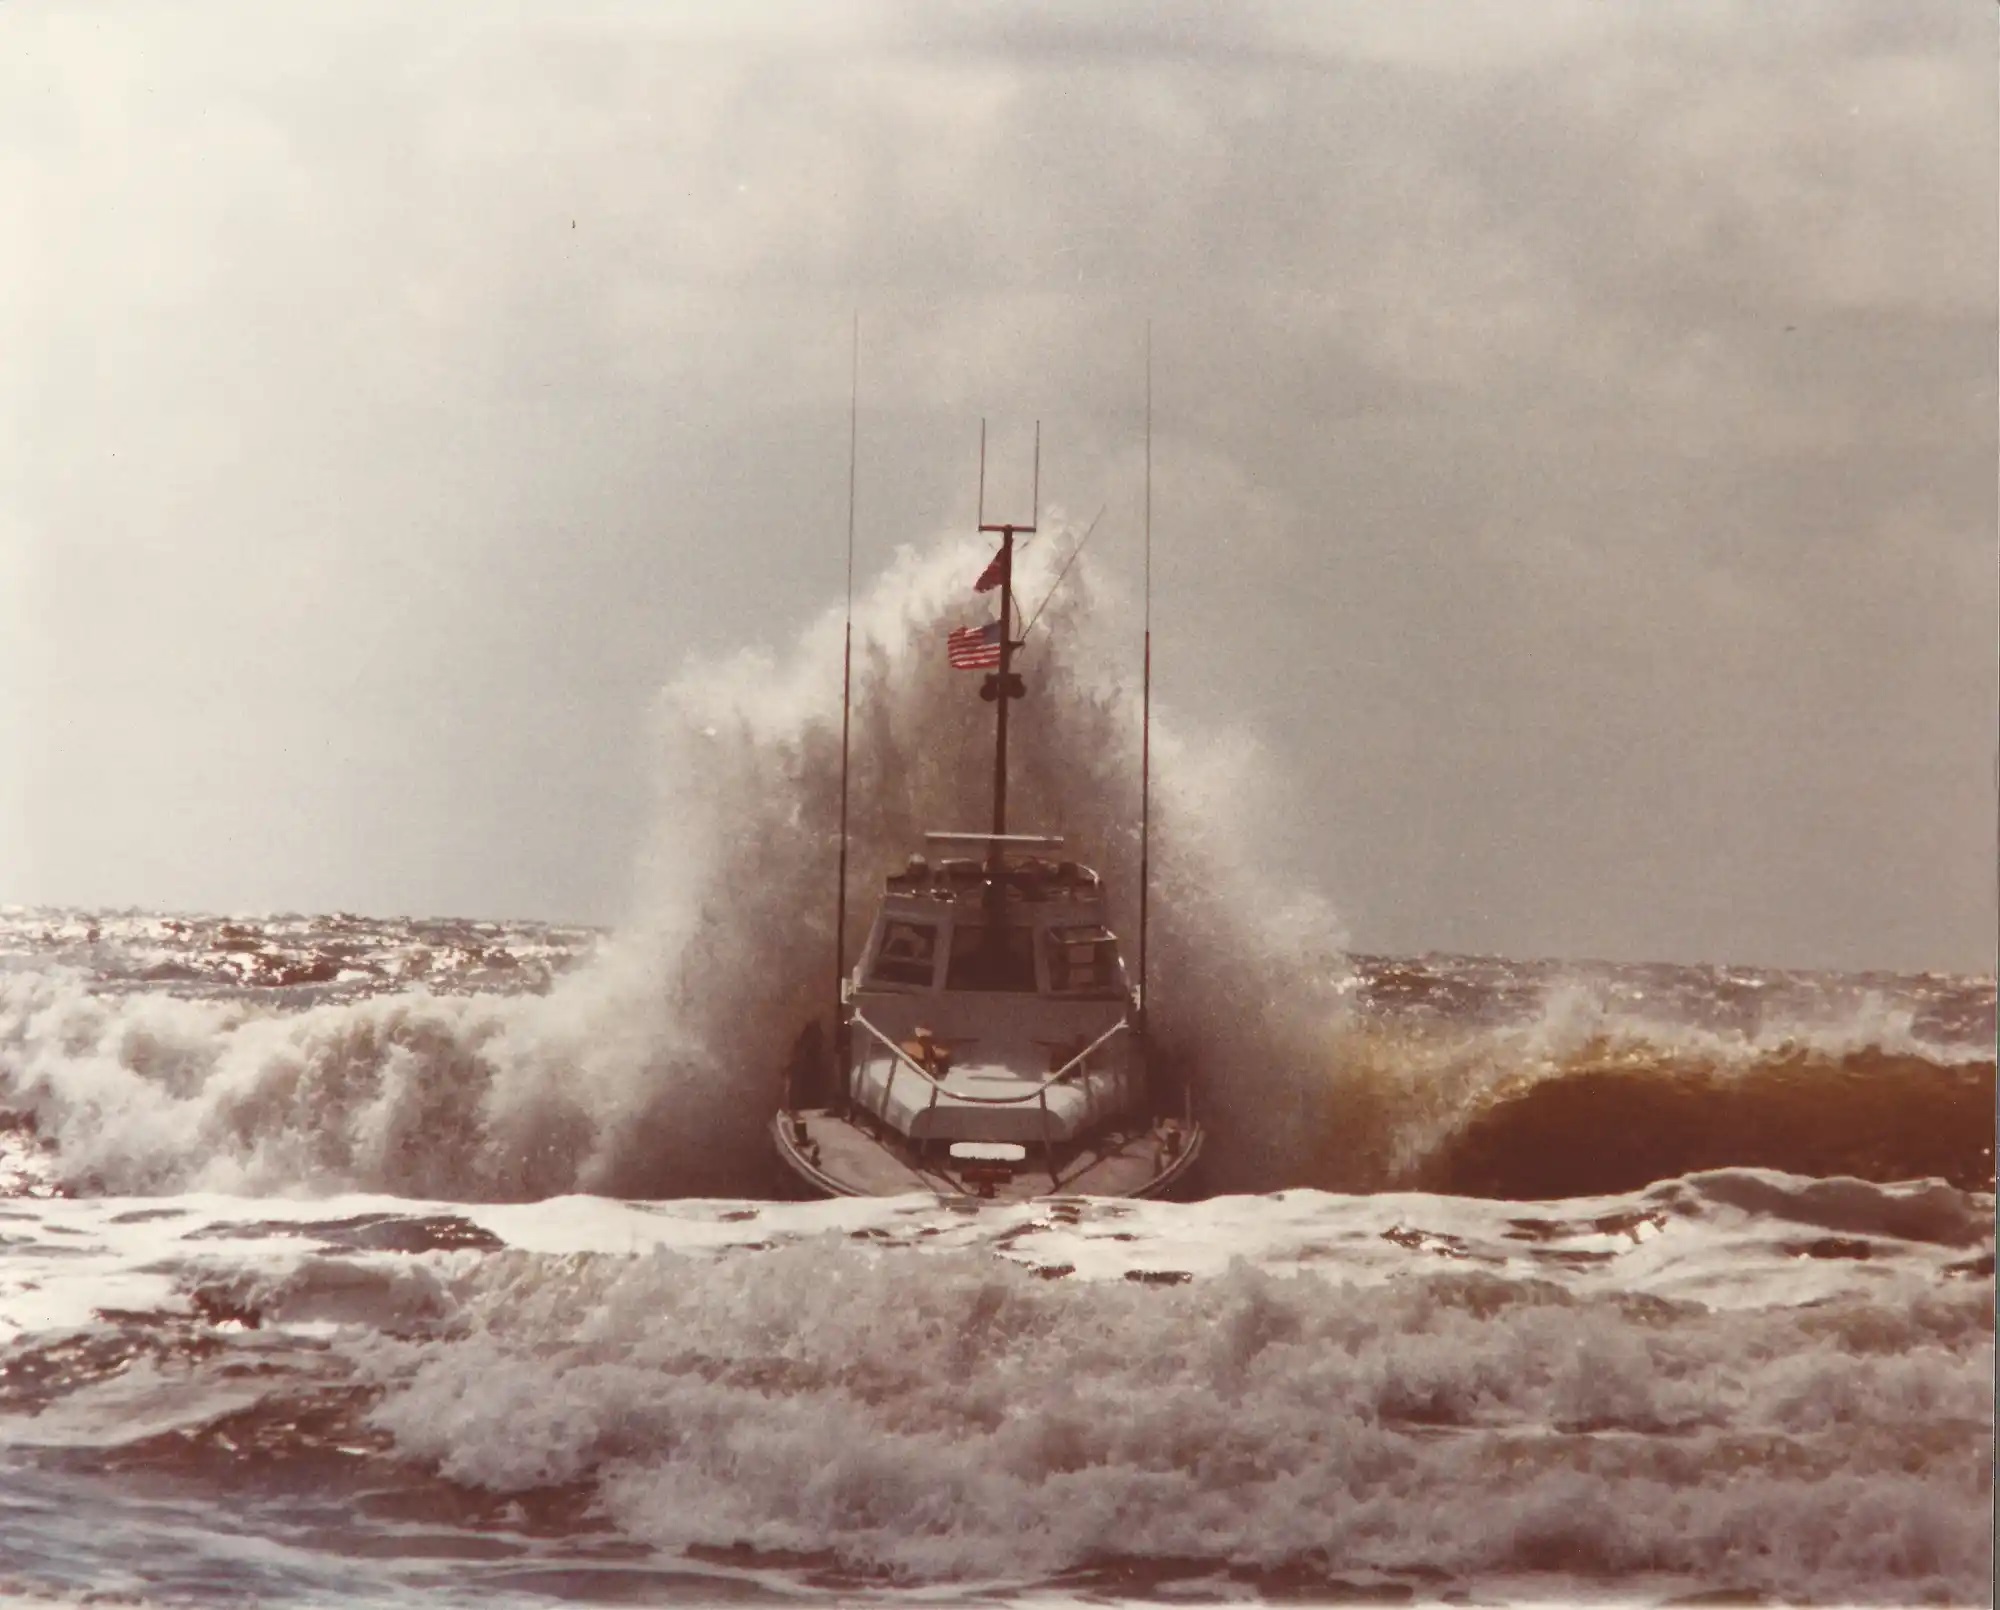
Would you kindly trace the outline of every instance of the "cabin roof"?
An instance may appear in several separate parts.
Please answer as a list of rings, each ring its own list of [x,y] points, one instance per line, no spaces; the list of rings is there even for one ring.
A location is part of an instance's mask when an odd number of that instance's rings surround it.
[[[983,860],[969,857],[947,857],[936,860],[914,854],[902,872],[891,874],[885,881],[886,894],[940,902],[957,902],[984,897],[994,884],[1002,885],[1009,900],[1033,903],[1098,901],[1103,893],[1097,871],[1078,862],[1027,855],[1003,855],[996,870]]]

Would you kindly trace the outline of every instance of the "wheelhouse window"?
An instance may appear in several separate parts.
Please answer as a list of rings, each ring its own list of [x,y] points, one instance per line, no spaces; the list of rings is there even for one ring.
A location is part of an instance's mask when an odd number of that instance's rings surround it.
[[[937,926],[931,923],[893,919],[886,922],[868,974],[871,982],[929,987],[933,981],[937,948]]]
[[[1102,926],[1094,924],[1053,926],[1046,933],[1046,956],[1053,993],[1107,994],[1115,992],[1118,986],[1116,945],[1114,936]]]
[[[954,924],[946,987],[951,990],[1033,993],[1037,988],[1033,950],[1033,930],[1023,925]]]

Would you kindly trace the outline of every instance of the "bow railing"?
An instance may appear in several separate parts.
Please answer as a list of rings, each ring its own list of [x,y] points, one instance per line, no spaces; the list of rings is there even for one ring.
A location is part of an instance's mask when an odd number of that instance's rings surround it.
[[[1017,1095],[987,1096],[948,1089],[942,1081],[857,1010],[851,1019],[890,1052],[893,1057],[933,1088],[967,1104],[1002,1106],[1034,1101],[1054,1085],[1062,1082],[1092,1055],[1118,1034],[1129,1031],[1130,1021],[1122,1018],[1031,1089]]]
[[[1130,1019],[1121,1018],[1030,1089],[1008,1095],[988,1095],[950,1089],[945,1082],[857,1010],[850,1019],[891,1055],[891,1068],[879,1095],[881,1115],[887,1119],[890,1096],[900,1069],[908,1069],[930,1089],[926,1109],[936,1107],[940,1094],[949,1096],[954,1103],[997,1107],[1035,1104],[1042,1110],[1044,1135],[1050,1139],[1054,1118],[1048,1106],[1048,1091],[1081,1071],[1085,1098],[1084,1124],[1096,1117],[1097,1092],[1092,1071],[1086,1066],[1088,1059],[1119,1034],[1130,1031]],[[863,1058],[850,1072],[849,1100],[860,1100],[859,1079],[866,1062]]]

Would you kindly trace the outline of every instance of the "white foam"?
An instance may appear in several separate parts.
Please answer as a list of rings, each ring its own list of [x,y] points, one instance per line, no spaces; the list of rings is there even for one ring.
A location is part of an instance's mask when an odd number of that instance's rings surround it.
[[[1502,1572],[1679,1572],[1820,1599],[1940,1588],[1961,1599],[1984,1582],[1991,1300],[1969,1290],[1917,1304],[1917,1282],[1820,1308],[1674,1309],[1488,1270],[1418,1269],[1370,1284],[1266,1271],[1244,1261],[1180,1287],[1042,1280],[971,1250],[924,1253],[806,1241],[745,1258],[494,1256],[462,1285],[468,1341],[380,1349],[372,1366],[394,1385],[376,1417],[406,1452],[436,1461],[450,1478],[505,1491],[589,1479],[623,1530],[668,1549],[742,1542],[763,1549],[830,1550],[854,1566],[923,1576],[1033,1579],[1112,1555],[1195,1557],[1245,1564],[1309,1557],[1387,1573],[1437,1567],[1471,1581]],[[1860,1314],[1897,1311],[1901,1357],[1885,1360]]]
[[[179,1316],[210,1345],[84,1380],[0,1423],[8,1443],[84,1449],[205,1423],[270,1392],[373,1384],[398,1457],[430,1462],[449,1480],[506,1494],[584,1482],[625,1536],[674,1558],[693,1545],[799,1551],[910,1580],[1028,1584],[1117,1555],[1252,1569],[1289,1562],[1345,1580],[1442,1581],[1491,1595],[1731,1586],[1814,1601],[1970,1597],[1984,1579],[1992,1398],[1991,1279],[1954,1277],[1969,1248],[1990,1247],[1992,1200],[1931,1185],[1884,1187],[1730,1170],[1622,1196],[1542,1205],[1301,1191],[1188,1204],[1064,1201],[973,1209],[929,1198],[811,1203],[557,1201],[467,1208],[366,1194],[288,1201],[215,1196],[13,1202],[0,1311],[15,1350],[94,1330],[98,1307]],[[439,1219],[468,1219],[509,1247],[407,1254]],[[1831,1228],[1869,1240],[1869,1258],[1800,1256],[1799,1243]]]

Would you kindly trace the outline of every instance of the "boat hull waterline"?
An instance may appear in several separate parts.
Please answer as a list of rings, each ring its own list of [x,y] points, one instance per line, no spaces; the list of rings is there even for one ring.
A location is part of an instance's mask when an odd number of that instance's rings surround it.
[[[1206,1137],[1198,1124],[1188,1128],[1171,1158],[1163,1155],[1158,1132],[1151,1129],[1101,1138],[1101,1143],[1063,1165],[1017,1170],[1004,1180],[969,1179],[945,1162],[921,1160],[874,1134],[863,1124],[824,1109],[779,1113],[771,1127],[779,1157],[812,1191],[825,1196],[883,1196],[930,1193],[943,1197],[1004,1202],[1079,1196],[1146,1198],[1170,1196],[1188,1185]]]

